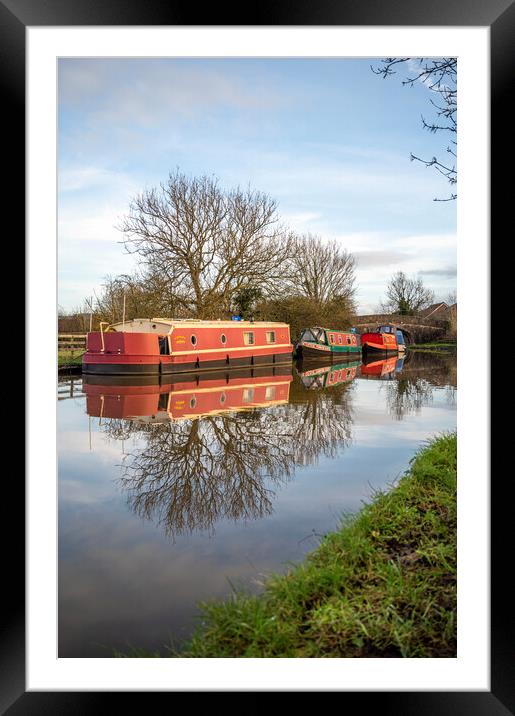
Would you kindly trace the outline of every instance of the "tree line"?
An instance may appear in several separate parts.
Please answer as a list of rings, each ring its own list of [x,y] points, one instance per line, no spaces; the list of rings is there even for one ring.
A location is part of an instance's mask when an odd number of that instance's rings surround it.
[[[133,273],[106,277],[101,294],[95,297],[95,303],[75,312],[76,324],[63,328],[69,316],[61,315],[60,330],[89,330],[88,314],[94,312],[94,329],[98,329],[99,321],[111,323],[138,317],[164,317],[214,319],[227,319],[236,314],[245,319],[284,321],[290,324],[292,338],[309,325],[325,325],[342,330],[352,325],[356,310],[355,259],[340,243],[312,234],[297,234],[280,221],[276,201],[266,194],[249,188],[224,190],[214,176],[189,177],[177,170],[156,188],[152,188],[135,196],[117,228],[122,232],[125,251],[138,257],[138,268]],[[406,279],[395,284],[403,287],[397,308],[402,313],[430,305],[433,293],[425,290],[421,281]],[[395,286],[387,295],[390,307],[395,298]]]

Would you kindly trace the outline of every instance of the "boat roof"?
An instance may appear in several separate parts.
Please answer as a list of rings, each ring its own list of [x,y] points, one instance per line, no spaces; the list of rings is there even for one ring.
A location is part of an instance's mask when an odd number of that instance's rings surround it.
[[[329,328],[321,326],[313,326],[303,330],[321,330],[338,333],[351,333],[351,329],[337,329]]]
[[[283,322],[257,321],[211,320],[195,319],[167,318],[156,317],[152,318],[136,318],[129,321],[121,322],[110,324],[109,328],[118,331],[128,330],[133,332],[135,328],[141,328],[142,333],[146,329],[151,329],[155,330],[159,327],[168,327],[170,332],[175,327],[185,328],[206,327],[216,328],[256,327],[263,328],[268,327],[272,328],[285,327],[289,325]]]

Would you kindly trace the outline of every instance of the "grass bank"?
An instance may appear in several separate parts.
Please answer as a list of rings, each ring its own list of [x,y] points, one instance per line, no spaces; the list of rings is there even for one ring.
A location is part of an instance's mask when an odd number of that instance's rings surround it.
[[[409,346],[409,350],[417,351],[436,352],[446,352],[451,353],[456,352],[457,348],[457,343],[450,341],[439,341],[435,342],[432,342],[420,344],[414,344]]]
[[[58,368],[68,367],[73,366],[82,366],[82,358],[84,351],[73,351],[73,353],[70,351],[58,351]]]
[[[390,492],[377,494],[357,515],[345,519],[338,531],[328,534],[304,562],[284,575],[274,575],[268,579],[263,594],[256,596],[236,592],[228,601],[203,603],[201,624],[191,640],[177,656],[186,657],[455,657],[456,651],[456,433],[433,438],[411,461],[409,469]]]

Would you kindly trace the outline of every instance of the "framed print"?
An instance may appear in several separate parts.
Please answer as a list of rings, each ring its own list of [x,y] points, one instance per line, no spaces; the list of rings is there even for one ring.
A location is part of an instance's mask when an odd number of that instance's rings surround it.
[[[9,482],[16,537],[5,541],[9,586],[2,647],[1,708],[12,716],[44,710],[61,713],[99,708],[104,692],[333,691],[389,713],[514,713],[512,635],[504,561],[508,539],[507,501],[490,481],[490,352],[495,336],[489,313],[490,219],[508,205],[509,184],[499,183],[489,198],[489,136],[508,137],[507,95],[513,68],[514,7],[507,0],[476,9],[457,2],[375,5],[260,8],[256,16],[234,19],[207,10],[200,25],[188,10],[159,2],[91,4],[0,0],[0,46],[9,168],[9,202],[26,215],[27,319],[26,485]],[[349,641],[354,651],[333,650],[335,610],[342,609],[334,595],[295,627],[295,646],[228,651],[210,651],[207,633],[184,627],[200,617],[192,605],[228,597],[226,580],[249,580],[303,559],[334,526],[334,512],[358,511],[367,479],[372,490],[383,491],[392,483],[376,480],[364,447],[372,445],[389,479],[398,478],[417,447],[433,435],[453,435],[458,427],[457,626],[452,606],[437,607],[450,637],[443,648],[428,631],[418,647],[410,620],[398,620],[389,649],[371,648],[370,623],[362,620]],[[180,240],[186,198],[211,225],[201,255],[212,284],[206,287],[192,268],[188,245],[151,244],[170,219],[159,214],[173,200],[178,223],[170,232]],[[318,328],[344,319],[345,284],[330,283],[336,301],[316,295],[326,313],[316,323],[300,287],[315,261],[305,245],[317,252],[316,280],[331,261],[334,272],[358,265],[357,286],[348,295],[353,328]],[[452,73],[441,76],[436,119],[427,119],[410,134],[402,114],[405,100],[418,113],[417,99],[429,87],[427,58],[451,59]],[[87,333],[82,381],[63,380],[55,407],[56,333],[70,341]],[[416,308],[387,303],[386,283],[395,266],[398,276],[427,294]],[[441,552],[404,547],[392,557],[394,537],[380,547],[396,568],[437,564]],[[312,367],[308,351],[349,352],[355,343],[368,360]],[[452,327],[457,254],[460,341],[450,362],[439,353]],[[397,341],[394,359],[383,346],[379,369],[369,357],[377,339]],[[155,651],[156,637],[170,623],[172,660]],[[244,247],[243,213],[250,223],[262,221],[268,244],[252,233]],[[445,159],[417,151],[438,151],[443,121],[452,123]],[[511,149],[497,139],[491,150],[492,177]],[[347,503],[340,500],[338,476],[344,453],[348,472]],[[388,163],[405,144],[407,162],[389,175]],[[283,372],[281,357],[293,351],[302,364]],[[338,122],[361,105],[361,119],[344,123],[338,142]],[[156,361],[136,341],[150,333]],[[411,379],[401,343],[423,346],[411,352]],[[120,365],[137,367],[139,383],[122,374]],[[336,92],[343,74],[349,81],[345,103]],[[263,604],[255,601],[239,625],[250,630],[250,615]],[[427,507],[426,536],[440,513]],[[145,369],[151,362],[159,374],[156,389]],[[426,191],[434,192],[421,210],[412,207]],[[159,300],[152,303],[142,288],[152,283]],[[224,363],[224,381],[216,384],[218,356]],[[316,639],[304,639],[315,622],[321,629]],[[385,117],[392,96],[402,103]],[[383,529],[374,527],[370,540],[381,541]],[[457,116],[458,164],[452,131]],[[181,115],[173,126],[164,120],[174,111]],[[264,614],[264,633],[277,616]],[[367,240],[358,222],[367,214]],[[114,368],[106,380],[102,371],[110,360]],[[343,234],[350,255],[337,248]],[[276,229],[276,194],[282,210]],[[85,324],[65,323],[74,314]],[[313,431],[298,430],[304,418]],[[427,145],[416,143],[426,128]]]

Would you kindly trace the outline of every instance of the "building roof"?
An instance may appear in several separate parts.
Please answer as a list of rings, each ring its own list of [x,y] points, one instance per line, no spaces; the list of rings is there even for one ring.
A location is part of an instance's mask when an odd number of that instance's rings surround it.
[[[427,318],[441,312],[447,313],[449,307],[444,301],[433,304],[427,308],[419,312],[419,316]]]

